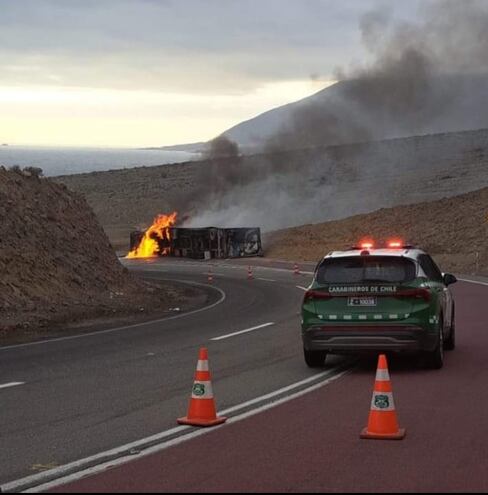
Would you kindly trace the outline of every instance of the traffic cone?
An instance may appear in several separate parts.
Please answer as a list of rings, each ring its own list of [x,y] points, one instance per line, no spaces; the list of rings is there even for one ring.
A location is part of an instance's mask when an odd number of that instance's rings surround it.
[[[400,440],[405,437],[405,429],[400,429],[398,424],[393,396],[392,389],[387,363],[386,356],[383,354],[379,356],[375,383],[369,417],[368,426],[362,430],[360,437],[364,439],[381,439]]]
[[[295,263],[294,266],[294,274],[296,275],[300,275],[300,273],[299,268],[297,263]]]
[[[208,275],[208,282],[213,282],[213,275],[212,268],[209,268]]]
[[[208,362],[208,350],[205,348],[201,348],[199,354],[199,360],[197,366],[187,417],[177,419],[178,424],[205,427],[215,426],[223,423],[228,419],[225,417],[217,417],[216,408],[214,399]]]
[[[253,273],[252,267],[250,266],[248,266],[248,270],[247,275],[248,280],[250,280],[254,278]]]

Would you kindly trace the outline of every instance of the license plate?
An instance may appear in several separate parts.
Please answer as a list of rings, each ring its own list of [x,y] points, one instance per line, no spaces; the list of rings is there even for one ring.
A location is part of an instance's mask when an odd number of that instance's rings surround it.
[[[369,307],[378,305],[377,304],[377,299],[378,298],[374,297],[360,296],[362,297],[349,297],[348,302],[348,306],[360,306],[365,307],[363,306]]]

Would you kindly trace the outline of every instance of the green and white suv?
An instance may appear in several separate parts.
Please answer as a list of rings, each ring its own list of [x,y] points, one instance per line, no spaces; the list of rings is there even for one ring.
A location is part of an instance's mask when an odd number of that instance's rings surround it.
[[[382,352],[393,351],[422,353],[426,358],[429,367],[437,369],[443,367],[444,349],[451,350],[455,348],[455,305],[449,286],[457,281],[452,274],[443,274],[429,255],[421,249],[394,242],[386,248],[376,249],[369,243],[345,251],[329,253],[317,266],[312,283],[305,295],[302,307],[302,332],[305,360],[309,367],[322,367],[328,353],[336,354],[357,353],[365,351]]]

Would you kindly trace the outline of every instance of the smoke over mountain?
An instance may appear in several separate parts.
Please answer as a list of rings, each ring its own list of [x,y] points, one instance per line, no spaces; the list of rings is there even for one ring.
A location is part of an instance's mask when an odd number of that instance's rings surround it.
[[[323,101],[312,101],[301,106],[294,113],[290,122],[285,123],[280,133],[272,138],[267,146],[277,149],[336,144],[473,128],[488,125],[486,111],[482,104],[488,93],[484,76],[488,70],[488,4],[482,0],[468,0],[463,2],[449,0],[426,5],[423,20],[416,24],[395,22],[387,12],[379,10],[366,15],[359,21],[363,44],[372,57],[372,63],[347,71],[338,69],[338,77],[343,83],[331,94],[324,93]]]
[[[360,25],[363,44],[371,55],[371,62],[355,68],[338,70],[339,83],[297,105],[290,118],[277,133],[265,143],[264,149],[269,153],[250,161],[235,157],[226,161],[213,161],[210,169],[202,166],[201,193],[194,201],[198,214],[192,217],[191,225],[213,224],[224,225],[262,225],[270,229],[340,216],[339,206],[331,204],[330,195],[336,191],[330,180],[334,174],[356,179],[364,173],[361,166],[361,147],[357,147],[352,166],[332,156],[333,148],[307,163],[299,163],[291,158],[294,154],[282,154],[284,150],[334,145],[422,134],[488,127],[488,2],[481,0],[446,0],[429,4],[424,8],[422,20],[416,23],[398,22],[385,9],[372,12],[361,18]],[[396,161],[388,156],[389,163],[377,163],[378,174]]]

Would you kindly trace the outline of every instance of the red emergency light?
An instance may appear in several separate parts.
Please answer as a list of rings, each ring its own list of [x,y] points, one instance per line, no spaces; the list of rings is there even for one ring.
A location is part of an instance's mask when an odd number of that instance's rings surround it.
[[[382,249],[410,249],[415,247],[409,244],[405,244],[405,242],[397,238],[396,239],[392,239],[388,241],[379,248]],[[369,254],[369,250],[375,249],[375,244],[373,240],[369,239],[364,239],[354,246],[349,249],[354,250],[361,250],[365,252],[365,254]]]
[[[370,250],[368,249],[373,249],[374,245],[374,243],[369,241],[365,241],[360,243],[360,248],[363,249]]]
[[[388,242],[388,247],[393,249],[398,248],[402,248],[404,245],[405,244],[401,241],[397,240],[393,240]]]

